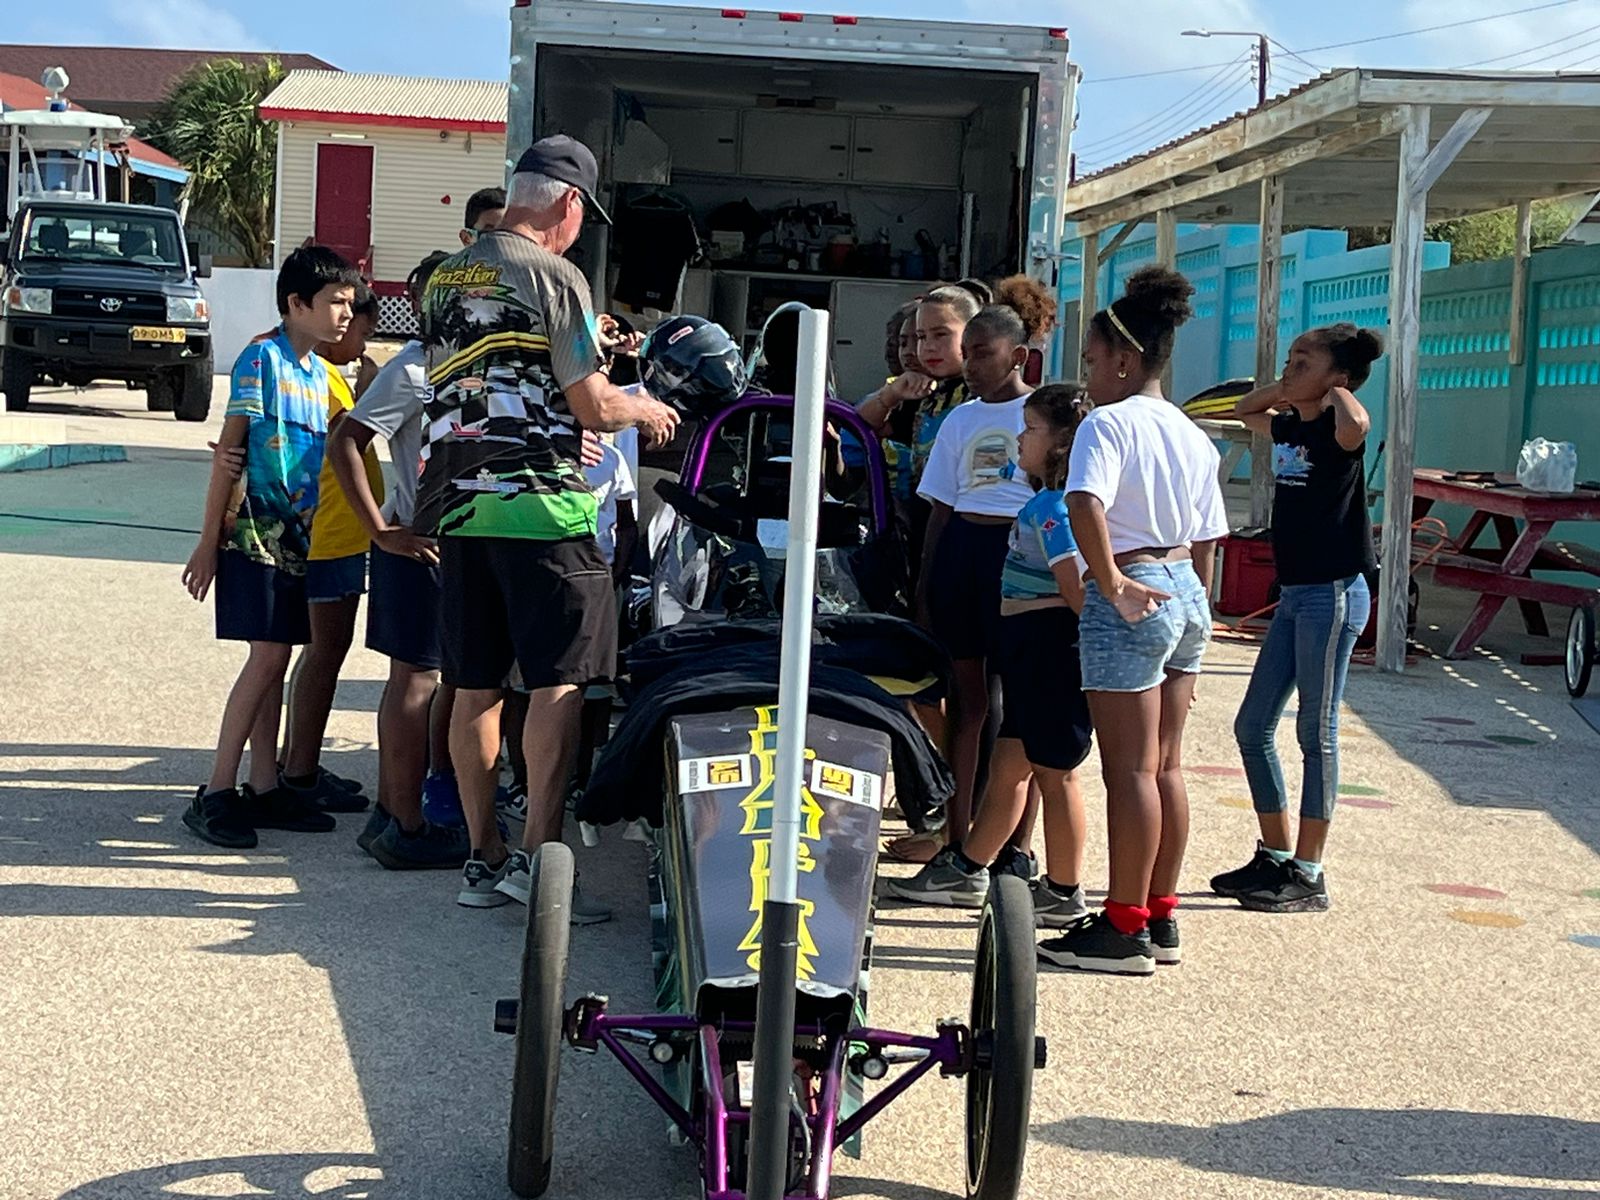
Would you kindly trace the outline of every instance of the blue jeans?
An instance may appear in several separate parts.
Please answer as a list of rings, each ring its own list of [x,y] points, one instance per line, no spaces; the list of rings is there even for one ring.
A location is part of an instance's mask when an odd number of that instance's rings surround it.
[[[1274,741],[1277,724],[1291,693],[1298,690],[1297,737],[1304,761],[1300,816],[1304,819],[1331,820],[1338,787],[1338,715],[1353,647],[1369,616],[1372,601],[1364,577],[1359,574],[1333,583],[1284,587],[1235,722],[1235,731],[1256,812],[1270,814],[1284,811],[1287,806],[1284,781]]]
[[[1185,560],[1165,563],[1135,563],[1121,569],[1124,576],[1171,596],[1151,613],[1131,623],[1121,616],[1092,579],[1086,583],[1084,605],[1079,624],[1083,690],[1137,694],[1161,685],[1169,673],[1198,674],[1211,633],[1211,614],[1206,593],[1191,562]]]

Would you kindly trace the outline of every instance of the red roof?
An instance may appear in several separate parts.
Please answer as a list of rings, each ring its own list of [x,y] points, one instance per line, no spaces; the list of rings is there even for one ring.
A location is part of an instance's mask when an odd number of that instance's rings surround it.
[[[277,57],[286,71],[298,69],[337,69],[314,55],[200,50],[184,50],[98,46],[71,46],[0,44],[0,72],[36,81],[48,67],[62,66],[72,79],[68,91],[94,101],[121,101],[132,104],[154,104],[164,99],[176,79],[194,67],[213,60],[227,58],[252,63],[268,57]]]
[[[0,72],[0,110],[42,110],[48,108],[49,94],[43,86],[24,78]],[[129,153],[132,157],[149,164],[183,170],[182,164],[148,143],[131,136],[126,143]],[[70,104],[71,108],[82,111],[82,105]]]

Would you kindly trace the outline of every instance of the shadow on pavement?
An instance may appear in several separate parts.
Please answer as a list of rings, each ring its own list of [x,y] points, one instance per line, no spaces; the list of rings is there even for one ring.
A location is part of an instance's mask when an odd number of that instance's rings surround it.
[[[495,1000],[515,995],[527,911],[514,904],[487,911],[457,907],[455,872],[386,872],[354,846],[367,815],[340,816],[336,832],[319,836],[262,830],[256,851],[223,851],[196,840],[179,821],[195,780],[210,766],[208,750],[0,743],[0,757],[121,757],[139,759],[124,769],[48,765],[0,769],[0,864],[31,876],[0,887],[0,911],[10,916],[197,919],[213,922],[192,947],[216,955],[292,955],[326,974],[364,1110],[319,1142],[319,1149],[353,1141],[359,1153],[227,1157],[130,1171],[67,1191],[71,1200],[182,1195],[263,1195],[361,1200],[473,1200],[503,1197],[506,1124],[510,1101],[512,1040],[491,1030]],[[665,1120],[615,1064],[570,1054],[563,1059],[553,1194],[584,1200],[693,1194],[695,1165],[691,1152],[668,1146]],[[601,851],[578,851],[590,890],[617,908],[611,924],[573,931],[568,993],[608,992],[620,1012],[652,1009],[648,904],[642,851],[609,834]],[[330,755],[329,766],[372,783],[373,757]],[[628,1130],[628,1188],[618,1188],[612,1139]]]
[[[1034,1127],[1044,1140],[1081,1151],[1175,1160],[1198,1170],[1276,1183],[1437,1200],[1565,1200],[1594,1195],[1592,1184],[1600,1180],[1600,1124],[1548,1116],[1433,1110],[1309,1109],[1206,1128],[1084,1117]],[[1494,1182],[1474,1182],[1474,1175]]]

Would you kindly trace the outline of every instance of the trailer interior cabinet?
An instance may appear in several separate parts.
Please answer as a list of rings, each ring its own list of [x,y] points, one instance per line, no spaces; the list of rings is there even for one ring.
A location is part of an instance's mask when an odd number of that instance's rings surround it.
[[[648,115],[648,124],[667,144],[671,151],[673,170],[720,175],[735,175],[738,170],[739,136],[739,113],[732,109],[702,108],[673,108],[652,106]]]
[[[958,121],[946,120],[860,116],[855,118],[851,174],[852,182],[954,189],[960,185],[963,127]]]
[[[775,109],[757,109],[744,113],[741,135],[741,161],[744,174],[759,177],[798,180],[841,181],[848,180],[850,169],[851,118],[847,115]]]

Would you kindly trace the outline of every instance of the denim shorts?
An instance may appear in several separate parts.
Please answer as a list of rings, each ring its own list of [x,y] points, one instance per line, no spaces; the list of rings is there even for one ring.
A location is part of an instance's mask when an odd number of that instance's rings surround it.
[[[1091,580],[1087,581],[1084,608],[1079,622],[1082,684],[1085,691],[1138,693],[1160,686],[1168,672],[1198,674],[1212,623],[1208,597],[1191,563],[1187,561],[1130,564],[1121,571],[1126,577],[1172,596],[1152,613],[1136,622],[1127,622]]]
[[[362,553],[331,559],[315,559],[307,562],[306,579],[306,594],[309,603],[329,603],[364,594],[366,590],[367,568],[367,553]]]

